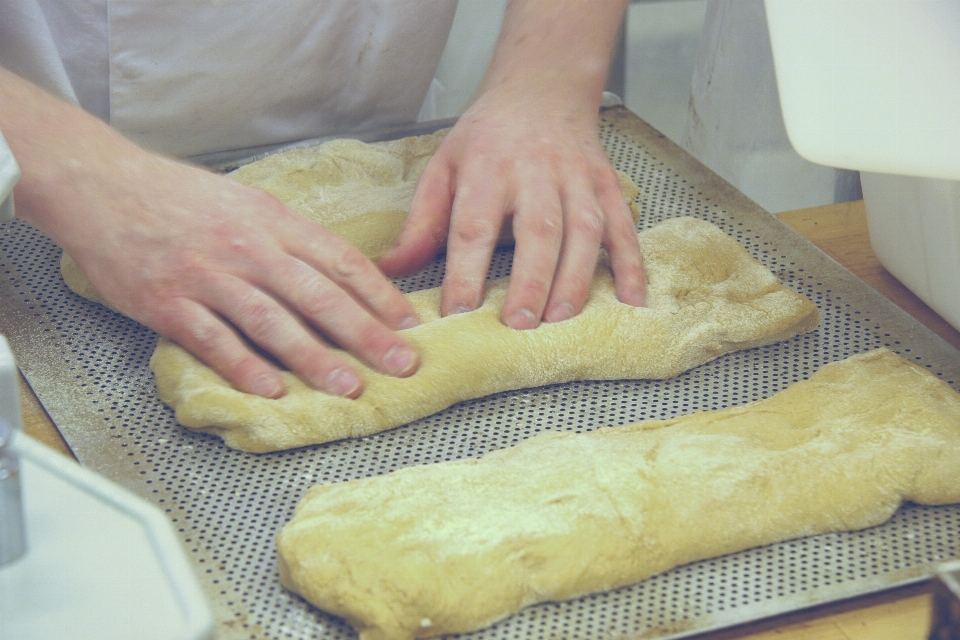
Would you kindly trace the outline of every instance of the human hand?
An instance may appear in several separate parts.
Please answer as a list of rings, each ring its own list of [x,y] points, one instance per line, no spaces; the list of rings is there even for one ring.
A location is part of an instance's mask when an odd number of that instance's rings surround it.
[[[618,299],[633,306],[645,303],[645,279],[633,219],[622,195],[618,178],[599,143],[596,110],[575,113],[527,98],[524,94],[502,95],[499,90],[484,93],[453,128],[421,176],[408,220],[395,248],[379,262],[387,274],[398,275],[416,271],[434,257],[446,239],[447,253],[442,302],[443,315],[475,309],[481,304],[488,267],[502,224],[512,224],[516,244],[511,280],[501,317],[504,323],[516,329],[535,328],[542,320],[555,323],[579,314],[586,299],[601,246],[608,250]]]
[[[331,349],[330,340],[385,374],[408,376],[417,369],[417,354],[393,331],[417,324],[414,308],[360,252],[330,232],[301,218],[272,196],[196,168],[148,156],[139,167],[128,164],[124,185],[96,202],[98,230],[85,225],[82,237],[71,236],[69,252],[95,286],[117,309],[179,343],[243,391],[278,398],[284,391],[277,369],[260,351],[278,360],[312,386],[334,394],[356,397],[363,389],[358,374]]]
[[[364,255],[330,232],[302,218],[272,196],[210,172],[149,153],[131,143],[102,122],[0,69],[0,124],[24,174],[15,190],[18,216],[42,230],[71,255],[96,288],[118,310],[175,341],[210,366],[240,390],[275,399],[284,393],[277,360],[312,386],[334,394],[355,397],[363,390],[360,376],[330,347],[332,341],[376,369],[395,376],[411,375],[419,365],[417,355],[395,331],[417,324],[416,311]]]
[[[535,328],[542,320],[558,322],[576,315],[585,303],[601,246],[608,250],[618,299],[633,306],[644,304],[646,285],[634,224],[619,188],[619,181],[598,140],[598,109],[612,48],[627,0],[596,2],[585,0],[509,0],[498,43],[479,96],[448,135],[420,177],[411,212],[394,249],[379,261],[387,274],[398,275],[415,271],[433,258],[447,238],[446,272],[443,284],[442,313],[447,314],[476,309],[481,303],[490,259],[502,224],[512,224],[515,247],[512,275],[500,319],[515,329]]]

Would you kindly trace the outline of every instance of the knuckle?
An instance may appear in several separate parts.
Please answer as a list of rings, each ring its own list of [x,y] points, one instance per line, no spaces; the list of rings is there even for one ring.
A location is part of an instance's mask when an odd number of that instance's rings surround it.
[[[212,322],[200,322],[198,323],[193,323],[189,328],[190,337],[197,349],[203,353],[208,353],[217,347],[219,339],[219,334]]]
[[[158,289],[147,289],[148,295],[135,295],[132,301],[140,311],[138,320],[149,325],[163,335],[170,336],[177,334],[191,334],[193,326],[204,322],[203,318],[196,319],[192,317],[187,306],[183,302],[181,298],[172,292],[162,292]]]
[[[621,194],[621,184],[619,175],[612,168],[607,165],[600,165],[594,172],[594,180],[599,190]]]
[[[301,306],[303,314],[317,322],[329,317],[339,310],[343,309],[346,298],[346,295],[337,290],[318,282],[308,290],[307,294],[303,296]]]
[[[297,294],[296,305],[304,315],[317,322],[343,308],[346,295],[342,290],[332,285],[328,279],[317,277],[310,277],[302,281],[297,288]]]
[[[643,261],[642,256],[639,252],[633,251],[623,251],[611,256],[612,267],[617,278],[632,283],[643,281]]]
[[[375,321],[371,319],[366,320],[356,324],[356,333],[354,337],[354,344],[358,353],[365,354],[369,359],[378,361],[386,352],[393,341],[389,339],[389,337],[380,325]]]
[[[246,350],[242,350],[236,353],[225,353],[220,367],[221,373],[237,382],[244,382],[249,384],[259,375],[263,373],[265,369],[265,363],[251,352]]]
[[[595,189],[598,199],[610,209],[623,214],[627,217],[631,217],[627,201],[629,196],[624,194],[623,188],[618,177],[614,174],[607,179],[602,178],[597,180]]]
[[[250,235],[244,224],[231,224],[227,221],[218,221],[213,226],[211,230],[211,235],[216,241],[219,248],[227,250],[233,253],[243,254],[249,251],[251,246]]]
[[[299,350],[291,358],[291,368],[302,374],[308,379],[321,384],[328,374],[339,366],[343,366],[342,361],[334,353],[332,349],[319,343],[312,343]]]
[[[532,300],[544,300],[549,292],[551,282],[539,279],[529,279],[524,281],[520,285],[520,292],[523,299]]]
[[[524,235],[531,236],[538,239],[550,239],[559,237],[562,233],[562,227],[558,216],[552,215],[537,215],[528,217],[522,220],[515,220],[515,224],[519,227],[517,231]]]
[[[251,294],[238,305],[240,315],[243,319],[243,331],[258,343],[268,342],[279,332],[280,320],[278,309],[263,295],[258,292]]]
[[[360,276],[366,271],[369,264],[368,260],[364,254],[353,245],[345,245],[332,265],[333,273],[337,278],[344,280],[351,280]]]
[[[585,235],[591,237],[598,237],[601,235],[605,225],[605,217],[600,209],[593,207],[589,207],[580,211],[570,219],[569,224],[571,228],[570,231],[579,235]]]
[[[633,209],[621,198],[614,201],[614,206],[611,207],[607,219],[607,225],[616,231],[636,236],[637,228],[638,219],[634,217]]]
[[[287,217],[292,213],[291,209],[282,201],[272,194],[259,188],[252,188],[245,191],[244,196],[244,200],[251,203],[257,209],[267,211],[272,215]]]
[[[573,293],[573,297],[582,299],[590,288],[593,280],[593,269],[589,269],[568,275],[568,288]]]
[[[477,274],[455,273],[448,271],[445,275],[443,281],[443,288],[460,292],[481,289],[486,277]]]
[[[499,235],[499,225],[487,218],[471,216],[458,222],[455,227],[454,232],[457,238],[465,244],[473,244],[491,242]]]

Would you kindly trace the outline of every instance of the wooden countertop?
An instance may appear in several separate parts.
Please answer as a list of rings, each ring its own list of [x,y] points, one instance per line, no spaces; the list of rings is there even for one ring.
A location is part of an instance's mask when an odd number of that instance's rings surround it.
[[[914,587],[895,592],[811,610],[706,637],[715,639],[766,640],[927,640],[931,602],[925,587]],[[856,201],[777,214],[778,218],[819,247],[826,253],[917,319],[956,348],[960,349],[960,333],[901,284],[880,265],[869,244],[863,202]],[[23,379],[21,377],[21,399],[26,433],[55,449],[71,456],[69,448]]]

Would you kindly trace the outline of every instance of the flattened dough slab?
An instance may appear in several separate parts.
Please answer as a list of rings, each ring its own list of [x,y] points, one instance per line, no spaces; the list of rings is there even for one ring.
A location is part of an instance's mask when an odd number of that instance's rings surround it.
[[[508,390],[578,380],[669,378],[731,351],[772,343],[815,328],[820,320],[815,304],[785,287],[734,240],[709,223],[691,218],[671,219],[639,235],[649,282],[647,307],[636,308],[617,301],[609,268],[599,266],[585,308],[576,318],[528,331],[514,331],[499,321],[507,281],[489,283],[484,305],[476,311],[440,318],[438,288],[409,294],[424,324],[402,332],[422,357],[417,374],[401,379],[380,374],[344,354],[364,377],[365,391],[356,401],[334,396],[309,388],[289,372],[284,379],[289,393],[275,401],[239,392],[176,344],[162,339],[151,361],[162,400],[176,409],[176,418],[182,425],[221,436],[230,447],[257,453],[368,435],[414,421],[458,402]]]
[[[750,405],[580,434],[547,432],[514,447],[469,460],[407,468],[383,476],[311,488],[278,538],[281,582],[322,609],[346,619],[365,640],[403,640],[479,629],[536,602],[563,600],[632,583],[675,566],[781,540],[827,532],[865,528],[885,521],[905,500],[934,505],[960,501],[960,395],[933,374],[883,349],[825,366],[810,379]]]

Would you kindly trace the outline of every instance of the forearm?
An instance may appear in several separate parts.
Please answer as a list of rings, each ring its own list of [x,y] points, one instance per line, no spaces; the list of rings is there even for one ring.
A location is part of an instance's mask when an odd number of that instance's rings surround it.
[[[81,217],[68,215],[76,207],[78,198],[98,200],[111,197],[104,189],[103,184],[93,185],[93,176],[102,171],[112,173],[117,180],[123,181],[122,172],[132,170],[134,165],[128,161],[131,153],[140,161],[149,156],[99,119],[49,94],[5,69],[0,69],[0,127],[22,171],[22,176],[15,189],[17,217],[35,226],[61,244],[70,239],[83,237],[82,226],[87,223]]]
[[[598,110],[608,71],[612,51],[627,4],[626,0],[511,0],[506,10],[504,21],[491,64],[481,86],[481,93],[488,91],[505,91],[554,101],[555,106],[562,105],[592,115]]]

